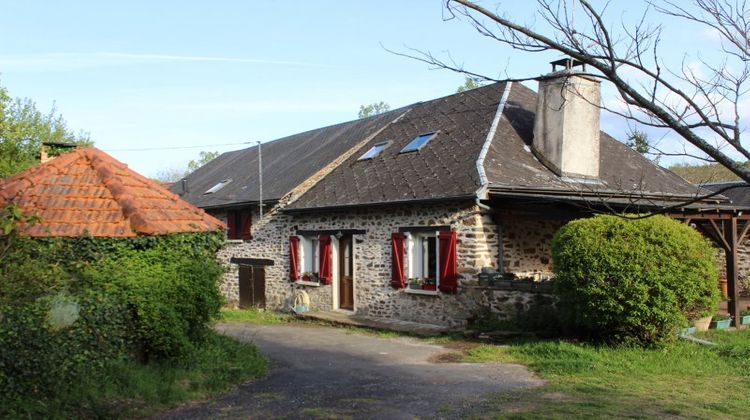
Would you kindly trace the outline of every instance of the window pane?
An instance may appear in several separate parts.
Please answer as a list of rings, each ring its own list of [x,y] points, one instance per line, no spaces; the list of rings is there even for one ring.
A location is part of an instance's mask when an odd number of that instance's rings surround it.
[[[359,158],[358,157],[358,161],[371,159],[379,155],[384,149],[386,147],[387,143],[380,143],[373,146],[364,154]]]
[[[437,239],[435,236],[427,238],[427,278],[436,279],[437,277]]]
[[[402,149],[400,153],[403,153],[417,151],[429,141],[437,135],[434,131],[430,133],[422,134],[418,136],[414,139]]]

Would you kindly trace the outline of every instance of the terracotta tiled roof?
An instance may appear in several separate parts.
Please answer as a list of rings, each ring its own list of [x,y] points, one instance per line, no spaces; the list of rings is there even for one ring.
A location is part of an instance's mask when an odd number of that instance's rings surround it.
[[[25,227],[22,231],[22,235],[40,237],[80,236],[87,234],[98,237],[130,237],[144,235],[156,235],[186,232],[213,231],[225,228],[223,223],[183,200],[154,181],[147,179],[105,153],[95,148],[84,148],[61,156],[41,165],[0,181],[0,206],[15,202],[26,214],[36,214],[41,220],[34,225]]]

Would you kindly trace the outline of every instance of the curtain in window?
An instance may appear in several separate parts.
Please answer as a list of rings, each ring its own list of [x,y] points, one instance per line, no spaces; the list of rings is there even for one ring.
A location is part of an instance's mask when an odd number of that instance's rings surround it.
[[[289,255],[290,265],[290,280],[297,281],[299,277],[299,237],[295,236],[290,236],[289,241],[290,251]]]
[[[405,234],[397,232],[392,234],[391,242],[392,258],[392,267],[391,286],[395,288],[405,288],[404,260],[405,258]]]
[[[320,235],[319,240],[320,253],[319,278],[321,283],[327,285],[332,283],[332,267],[331,244],[331,237],[328,235]]]
[[[440,278],[439,285],[440,290],[446,293],[457,293],[457,253],[456,249],[457,245],[457,237],[456,232],[439,232],[438,237]]]

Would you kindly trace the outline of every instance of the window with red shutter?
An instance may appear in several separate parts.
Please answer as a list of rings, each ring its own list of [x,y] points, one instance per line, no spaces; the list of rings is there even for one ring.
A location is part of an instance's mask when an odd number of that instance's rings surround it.
[[[332,266],[331,243],[331,237],[328,235],[322,235],[319,237],[320,249],[320,267],[319,278],[321,283],[327,285],[332,283]]]
[[[290,280],[295,281],[299,280],[299,237],[295,236],[290,236],[289,241],[290,251],[289,255],[290,263]]]
[[[227,211],[227,239],[240,239],[239,237],[237,223],[237,211]]]
[[[404,259],[406,255],[405,250],[405,234],[398,232],[392,233],[391,242],[392,264],[391,286],[395,288],[405,288],[405,282]]]
[[[440,280],[439,287],[441,291],[448,293],[457,293],[457,236],[456,232],[451,231],[449,232],[438,232],[438,238],[439,256],[440,262],[439,266],[440,272],[439,276]]]
[[[252,240],[252,215],[251,211],[247,210],[240,212],[239,217],[241,221],[241,225],[239,237],[243,240]]]

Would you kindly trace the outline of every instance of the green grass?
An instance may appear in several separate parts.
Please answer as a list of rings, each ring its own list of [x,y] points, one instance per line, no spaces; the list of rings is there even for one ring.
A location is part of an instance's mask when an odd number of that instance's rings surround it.
[[[527,365],[549,383],[541,389],[506,394],[495,399],[488,408],[490,416],[517,418],[537,418],[541,417],[562,418],[573,416],[587,418],[614,417],[653,417],[676,416],[696,418],[745,418],[750,402],[750,331],[712,332],[705,337],[720,344],[714,348],[686,342],[679,342],[661,349],[624,348],[604,347],[560,341],[542,341],[513,344],[505,346],[482,345],[466,350],[465,362],[513,362]]]
[[[221,315],[218,321],[223,322],[244,322],[260,324],[278,324],[286,322],[289,322],[294,319],[291,315],[260,309],[225,309],[227,308],[221,310]]]
[[[201,400],[226,391],[236,385],[267,374],[267,360],[253,345],[239,342],[224,336],[212,334],[205,344],[195,350],[191,356],[179,364],[162,364],[158,363],[142,364],[129,360],[114,362],[107,371],[105,377],[78,384],[73,384],[62,401],[25,401],[18,404],[22,409],[8,413],[12,417],[55,417],[59,418],[122,417],[145,417],[188,401]]]

